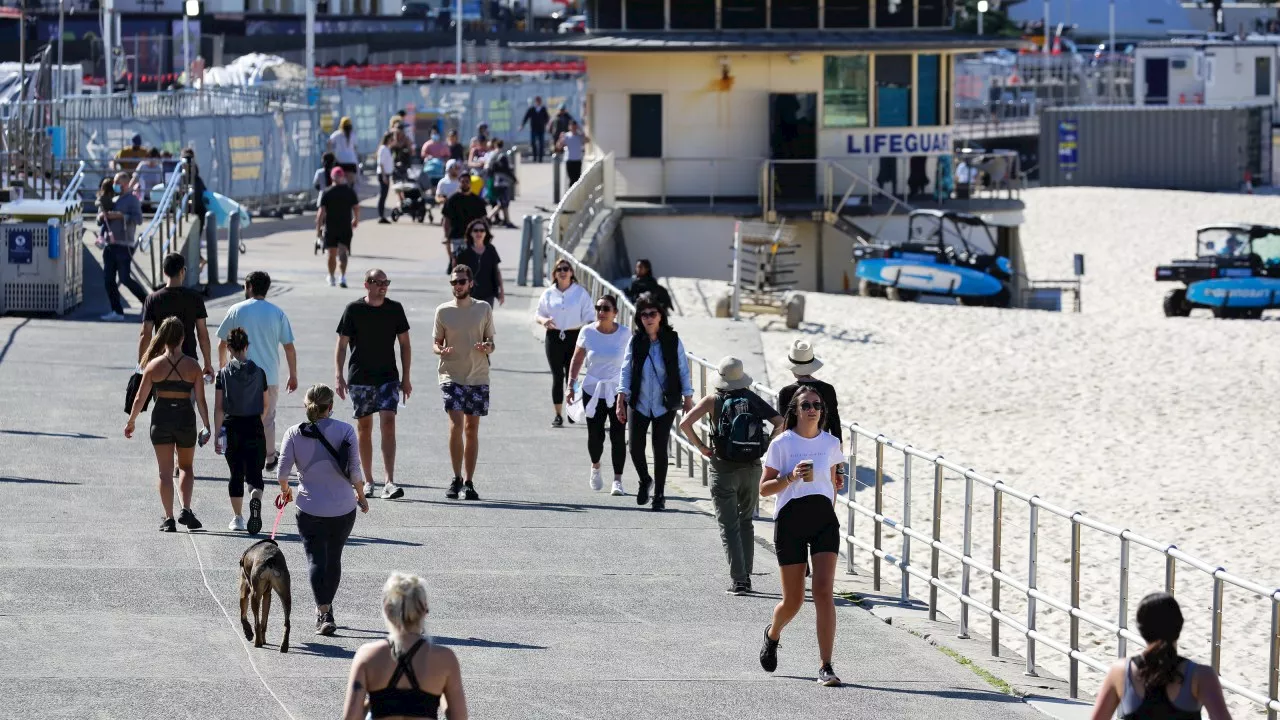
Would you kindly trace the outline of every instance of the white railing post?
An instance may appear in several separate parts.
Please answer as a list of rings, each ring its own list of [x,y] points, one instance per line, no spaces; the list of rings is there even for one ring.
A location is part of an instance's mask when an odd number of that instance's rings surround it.
[[[1271,617],[1269,651],[1268,696],[1269,701],[1276,701],[1280,692],[1280,602],[1276,599],[1280,591],[1276,592],[1269,598],[1271,602]],[[1268,720],[1277,720],[1276,710],[1268,708]]]
[[[941,542],[941,536],[944,470],[940,463],[942,459],[939,455],[934,461],[932,538],[934,545],[931,551],[930,571],[931,579],[929,591],[929,621],[937,621],[937,609],[940,554],[937,544]]]
[[[845,426],[850,435],[850,449],[848,457],[850,471],[848,479],[850,486],[848,491],[847,518],[847,538],[853,538],[855,533],[855,522],[856,514],[854,505],[857,501],[856,495],[857,487],[857,452],[858,434],[851,426]],[[846,545],[847,554],[846,561],[846,570],[848,574],[857,574],[856,566],[854,558],[855,546],[850,540]]]
[[[1071,549],[1070,553],[1071,583],[1070,591],[1072,612],[1070,618],[1070,649],[1068,689],[1070,695],[1073,699],[1079,697],[1079,661],[1075,654],[1079,649],[1079,624],[1080,620],[1076,612],[1080,610],[1081,566],[1081,542],[1082,526],[1078,520],[1080,514],[1076,513],[1071,519]]]
[[[1002,568],[1002,533],[1003,493],[1000,489],[1001,483],[997,482],[993,489],[992,569],[998,573]],[[992,656],[1000,656],[1000,621],[992,615],[990,636]],[[1001,583],[999,579],[993,576],[991,580],[991,608],[995,611],[1001,610]]]
[[[876,439],[876,458],[874,508],[877,519],[874,524],[873,583],[873,589],[877,591],[881,590],[881,565],[882,537],[883,525],[880,518],[883,514],[883,486],[884,482],[883,473],[884,437],[879,435]]]
[[[1031,590],[1037,590],[1038,538],[1038,496],[1034,496],[1030,499],[1029,526],[1028,576],[1027,586]],[[1028,630],[1026,653],[1026,665],[1025,674],[1029,676],[1038,676],[1035,665],[1036,641],[1032,634],[1036,632],[1037,599],[1029,594],[1027,601],[1027,609],[1026,626]]]
[[[970,471],[965,471],[965,488],[963,524],[963,558],[967,561],[972,560],[972,526],[973,504],[973,480]],[[958,638],[969,638],[969,604],[965,601],[970,598],[971,578],[971,566],[966,562],[962,565],[959,630]]]
[[[1127,609],[1128,605],[1130,552],[1129,539],[1122,536],[1120,547],[1120,569],[1118,615],[1118,626],[1120,630],[1118,634],[1117,657],[1122,658],[1127,657],[1127,639],[1123,632],[1128,628],[1127,619]]]
[[[908,570],[911,558],[911,536],[905,531],[912,529],[911,512],[911,476],[912,458],[909,445],[904,453],[903,494],[903,520],[901,570],[901,602],[908,603],[910,599],[910,574]]]

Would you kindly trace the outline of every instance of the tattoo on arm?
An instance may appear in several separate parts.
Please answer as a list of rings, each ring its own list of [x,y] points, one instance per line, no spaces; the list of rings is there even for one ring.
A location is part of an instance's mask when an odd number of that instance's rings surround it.
[[[362,691],[363,687],[362,683],[358,680],[355,680],[352,685],[353,691]]]

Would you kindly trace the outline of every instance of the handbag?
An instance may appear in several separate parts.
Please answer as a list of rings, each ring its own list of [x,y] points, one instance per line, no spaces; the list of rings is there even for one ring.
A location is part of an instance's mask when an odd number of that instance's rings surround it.
[[[349,466],[350,454],[350,441],[345,439],[340,449],[335,449],[322,432],[314,423],[302,424],[299,431],[304,437],[317,439],[329,453],[337,465],[340,472],[347,481],[351,480]]]
[[[143,378],[142,373],[134,372],[127,383],[124,413],[131,413],[137,394],[140,390]],[[144,412],[148,408],[152,395],[149,395],[144,401],[142,409]]]

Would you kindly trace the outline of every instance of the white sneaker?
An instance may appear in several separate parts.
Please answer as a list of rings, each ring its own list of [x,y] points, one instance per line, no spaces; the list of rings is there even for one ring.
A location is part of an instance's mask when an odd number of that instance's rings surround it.
[[[339,286],[343,288],[347,288],[347,280],[345,274],[342,274],[339,279]]]
[[[327,284],[331,287],[336,287],[336,280],[334,276],[330,274],[327,274],[326,277]]]
[[[591,471],[589,483],[590,488],[594,491],[598,491],[602,489],[603,485],[603,481],[600,469],[598,468],[592,468]]]
[[[385,483],[383,492],[381,496],[384,499],[396,499],[402,497],[404,494],[404,490],[392,482]]]
[[[370,481],[366,481],[363,488],[366,498],[374,497],[375,493],[375,488],[374,483]]]
[[[613,483],[611,493],[612,496],[627,496],[623,488],[621,479],[616,477]]]
[[[246,524],[244,519],[241,515],[237,515],[232,518],[227,527],[231,531],[246,531]]]
[[[100,320],[110,322],[114,322],[124,320],[125,316],[123,314],[112,311],[100,316]]]

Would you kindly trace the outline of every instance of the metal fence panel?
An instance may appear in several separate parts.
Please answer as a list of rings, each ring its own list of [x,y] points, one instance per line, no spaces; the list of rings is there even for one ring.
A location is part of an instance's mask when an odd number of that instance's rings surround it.
[[[1270,148],[1265,137],[1253,137],[1265,131],[1269,135],[1269,122],[1259,122],[1270,112],[1256,107],[1172,107],[1146,108],[1070,107],[1043,110],[1040,139],[1041,183],[1046,186],[1069,185],[1150,188],[1211,191],[1238,188],[1244,180],[1246,171],[1252,171],[1255,183],[1265,180],[1270,161],[1262,156]]]

